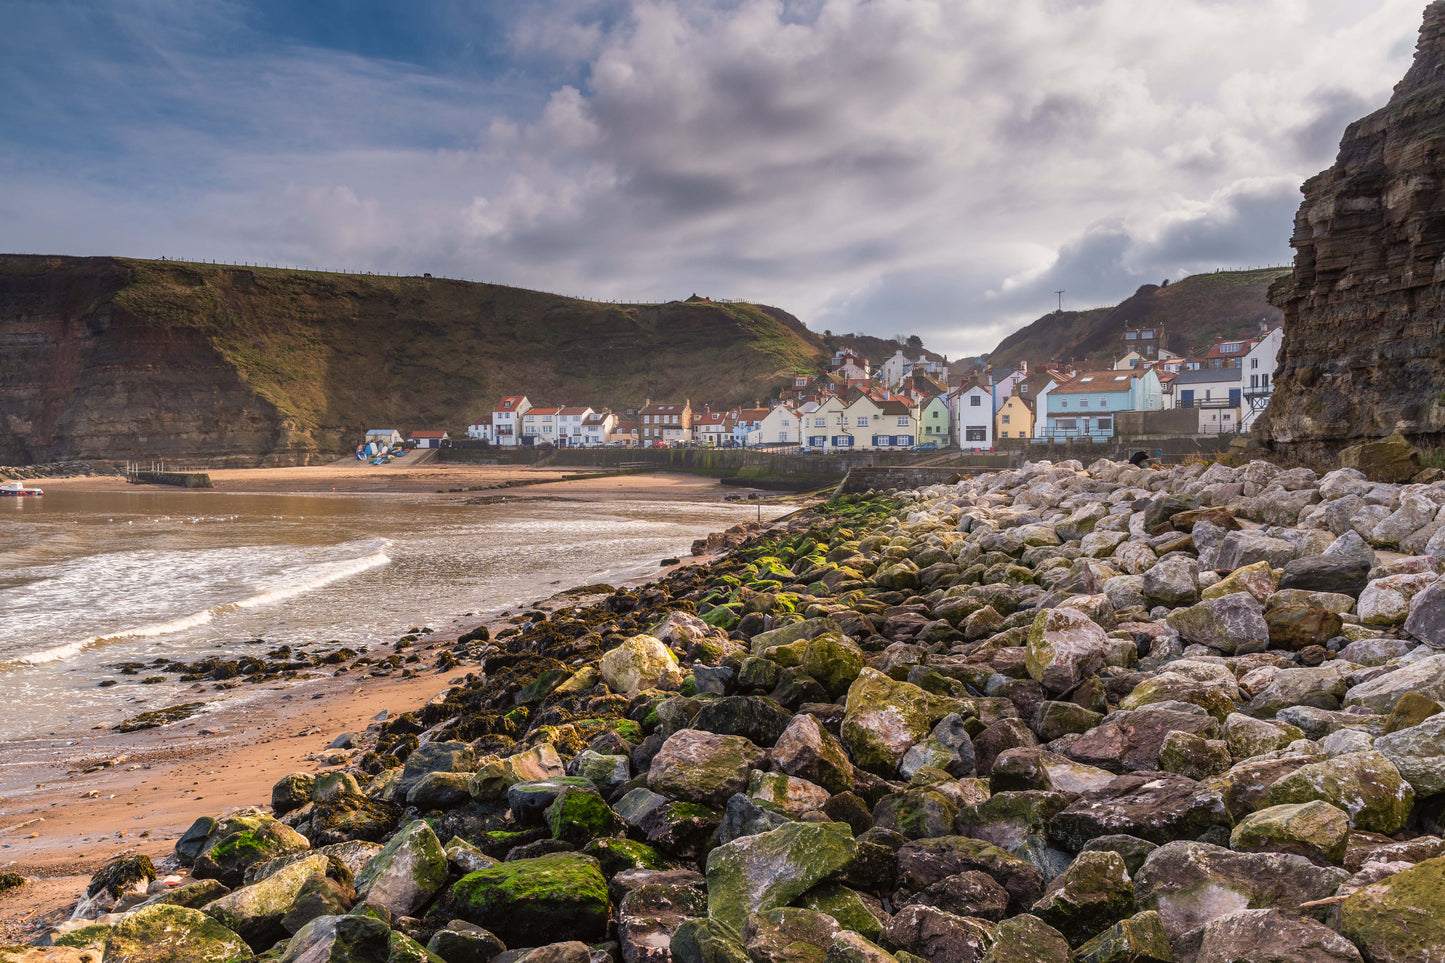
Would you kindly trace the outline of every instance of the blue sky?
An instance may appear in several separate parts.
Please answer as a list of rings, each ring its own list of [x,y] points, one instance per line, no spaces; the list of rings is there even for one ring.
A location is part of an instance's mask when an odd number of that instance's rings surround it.
[[[182,0],[0,0],[0,249],[24,252],[179,257],[444,274],[601,298],[664,299],[695,293],[776,303],[818,330],[914,334],[950,354],[986,351],[1011,329],[1051,308],[1058,288],[1074,307],[1118,301],[1141,283],[1219,267],[1285,262],[1300,182],[1331,163],[1345,124],[1382,105],[1409,62],[1424,4],[1418,0],[1016,0],[719,0],[558,0],[552,3]]]

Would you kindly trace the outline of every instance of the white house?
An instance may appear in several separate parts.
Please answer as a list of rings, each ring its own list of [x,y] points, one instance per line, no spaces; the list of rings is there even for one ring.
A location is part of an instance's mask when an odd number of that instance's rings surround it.
[[[993,448],[993,424],[995,412],[991,389],[972,381],[951,393],[951,412],[952,430],[955,442],[961,450]]]
[[[495,443],[495,436],[493,426],[490,422],[480,422],[468,426],[466,432],[468,439],[490,443]]]
[[[598,447],[607,443],[618,422],[617,416],[609,410],[605,409],[601,411],[592,411],[584,420],[582,424],[582,437],[581,444],[588,447]]]
[[[448,433],[444,431],[432,430],[417,430],[412,432],[410,439],[415,449],[434,449],[446,446],[450,441]]]
[[[738,447],[761,444],[760,430],[762,421],[769,414],[769,409],[761,408],[744,408],[734,413],[732,435],[734,444]]]
[[[793,409],[784,405],[780,405],[770,410],[760,423],[758,430],[760,438],[759,443],[764,445],[779,444],[800,444],[801,428],[800,415]]]
[[[558,424],[558,417],[563,409],[558,407],[533,407],[522,416],[522,424],[520,436],[524,444],[535,445],[547,443],[555,445],[559,441]]]
[[[583,434],[583,428],[586,418],[592,414],[594,410],[589,407],[563,407],[558,414],[557,429],[559,445],[574,446],[579,446],[584,443]]]
[[[1278,364],[1278,354],[1282,344],[1283,330],[1281,326],[1271,330],[1251,347],[1242,360],[1241,365],[1242,386],[1243,390],[1242,427],[1250,427],[1257,416],[1268,406],[1273,390],[1273,376]]]
[[[502,399],[492,413],[492,440],[499,446],[514,447],[521,443],[522,418],[533,406],[525,396],[510,396]]]

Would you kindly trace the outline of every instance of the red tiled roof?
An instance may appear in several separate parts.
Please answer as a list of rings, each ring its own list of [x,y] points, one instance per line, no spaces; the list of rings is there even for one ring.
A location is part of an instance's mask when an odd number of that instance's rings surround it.
[[[498,403],[498,407],[493,410],[497,412],[504,412],[515,411],[522,400],[525,400],[525,396],[509,396],[504,398]]]
[[[564,409],[560,407],[534,407],[527,412],[525,416],[538,415],[553,415],[560,414]]]
[[[560,410],[560,414],[567,415],[582,415],[587,413],[590,409],[587,407],[565,407]]]

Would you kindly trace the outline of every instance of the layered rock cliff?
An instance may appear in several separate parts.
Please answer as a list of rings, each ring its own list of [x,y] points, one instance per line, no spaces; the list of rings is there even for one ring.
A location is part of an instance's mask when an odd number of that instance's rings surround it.
[[[766,397],[796,370],[813,370],[826,353],[816,337],[786,312],[754,305],[693,302],[622,306],[581,301],[501,286],[428,278],[398,278],[104,258],[0,256],[0,464],[73,459],[228,459],[238,463],[298,463],[343,453],[370,427],[463,429],[506,394],[526,393],[536,402],[624,407],[651,397],[732,403]]]
[[[1285,311],[1285,334],[1274,399],[1255,430],[1277,447],[1316,457],[1362,439],[1400,432],[1422,447],[1445,444],[1445,199],[1445,1],[1427,7],[1414,62],[1385,107],[1347,127],[1335,165],[1305,183],[1291,243],[1296,250],[1293,274],[1271,289],[1271,300]]]

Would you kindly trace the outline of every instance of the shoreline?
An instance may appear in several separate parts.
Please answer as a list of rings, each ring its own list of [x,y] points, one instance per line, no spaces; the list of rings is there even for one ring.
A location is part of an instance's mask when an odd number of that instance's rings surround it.
[[[466,660],[446,669],[436,668],[436,654],[453,646],[457,637],[484,625],[495,634],[523,611],[548,610],[596,601],[597,595],[577,595],[576,586],[494,611],[429,623],[435,632],[407,651],[423,657],[410,676],[320,675],[258,684],[254,689],[216,694],[215,705],[174,723],[125,734],[106,727],[41,735],[6,743],[5,785],[15,787],[19,770],[34,789],[9,789],[0,799],[0,873],[19,873],[27,883],[0,895],[0,946],[33,936],[37,926],[63,920],[95,870],[117,855],[146,855],[159,866],[191,823],[202,814],[269,804],[272,785],[290,772],[330,770],[319,758],[342,733],[361,734],[382,710],[393,716],[418,709],[480,668]],[[715,479],[687,476],[635,475],[527,486],[516,497],[603,500],[630,498],[689,501],[721,486]],[[185,491],[164,486],[132,486],[120,478],[76,477],[45,482],[65,491]],[[225,488],[211,494],[294,494],[260,484],[271,468],[229,471]],[[679,562],[614,583],[616,587],[641,587],[679,570],[713,562],[723,553],[679,556]],[[336,491],[334,495],[423,494],[406,488],[384,491]],[[394,640],[379,640],[358,655],[389,654]],[[433,497],[466,499],[478,492],[431,493]]]

